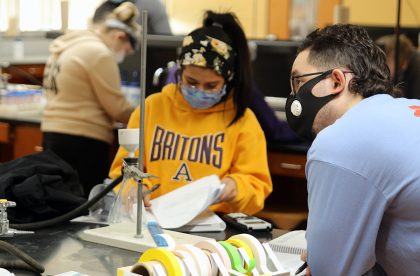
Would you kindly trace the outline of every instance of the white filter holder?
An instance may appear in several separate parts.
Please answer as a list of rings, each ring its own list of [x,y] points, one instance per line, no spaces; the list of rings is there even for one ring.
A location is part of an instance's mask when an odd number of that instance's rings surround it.
[[[129,157],[135,157],[135,152],[139,145],[139,129],[132,128],[128,129],[119,129],[118,132],[118,139],[120,146],[124,147],[128,152],[129,154],[128,158]]]

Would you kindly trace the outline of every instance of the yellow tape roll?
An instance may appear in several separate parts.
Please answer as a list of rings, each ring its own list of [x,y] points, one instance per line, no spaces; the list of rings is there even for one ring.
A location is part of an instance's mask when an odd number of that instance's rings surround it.
[[[254,259],[253,253],[248,244],[245,242],[241,240],[237,239],[229,239],[225,241],[239,248],[241,247],[244,248],[250,258],[250,259]]]
[[[252,251],[249,245],[245,242],[239,239],[233,239],[229,238],[231,239],[226,240],[226,242],[238,248],[243,248],[246,252],[249,257],[249,267],[247,264],[245,267],[249,274],[251,270],[255,268],[256,262]]]
[[[182,270],[180,265],[178,261],[173,253],[167,249],[163,248],[151,248],[144,252],[140,257],[138,261],[139,262],[159,261],[164,267],[168,275],[178,276],[182,276]]]

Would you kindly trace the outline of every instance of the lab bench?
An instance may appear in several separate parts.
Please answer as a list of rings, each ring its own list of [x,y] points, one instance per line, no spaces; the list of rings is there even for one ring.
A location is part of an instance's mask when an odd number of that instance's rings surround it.
[[[17,235],[3,240],[7,242],[28,254],[43,265],[45,269],[44,275],[55,275],[70,271],[75,271],[89,275],[116,275],[117,268],[134,265],[140,257],[140,253],[96,243],[88,242],[81,239],[79,235],[83,230],[100,227],[98,225],[83,223],[67,223],[67,224],[36,230],[35,234]],[[224,240],[235,234],[240,234],[234,229],[228,227],[224,232],[204,233],[196,233],[197,235],[220,240]],[[252,234],[261,242],[267,242],[287,232],[286,230],[273,229],[272,232],[262,232]],[[0,260],[5,261],[18,259],[4,251],[0,251]],[[36,273],[22,270],[9,270],[14,273],[21,276],[31,275],[40,275]]]
[[[267,198],[264,210],[256,215],[271,222],[278,228],[290,230],[298,228],[303,228],[308,214],[306,180],[305,175],[306,153],[310,145],[304,143],[286,144],[268,143],[268,162],[273,182],[273,193]],[[25,155],[42,151],[42,134],[40,129],[41,113],[28,114],[22,113],[14,115],[0,115],[0,162],[12,160]],[[116,140],[111,148],[110,156],[111,160],[118,148]]]
[[[297,228],[303,228],[308,215],[306,181],[305,174],[306,154],[310,145],[305,143],[272,143],[268,142],[268,163],[273,183],[273,193],[267,198],[264,210],[256,215],[270,221],[278,228],[291,230]],[[11,113],[0,113],[0,162],[12,160],[25,155],[42,151],[42,134],[40,128],[40,124],[42,116],[41,112],[36,110],[31,112],[26,111],[22,111]],[[111,147],[110,154],[110,160],[111,162],[118,148],[118,144],[115,140]],[[124,126],[115,126],[115,130]]]

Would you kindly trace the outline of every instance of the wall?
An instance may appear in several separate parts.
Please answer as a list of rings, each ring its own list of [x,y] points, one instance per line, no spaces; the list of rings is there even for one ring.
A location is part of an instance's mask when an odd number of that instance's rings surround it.
[[[22,63],[26,64],[29,63],[44,63],[49,55],[48,48],[52,40],[41,37],[23,37],[24,47],[24,55],[22,60],[16,59],[13,52],[14,48],[15,40],[12,38],[0,37],[0,65],[10,63],[8,62],[17,64]]]
[[[397,19],[397,0],[344,0],[342,3],[350,8],[350,22],[352,23],[364,25],[377,25],[394,26]],[[407,27],[416,27],[420,28],[420,0],[401,0],[401,25]]]
[[[171,26],[175,34],[185,34],[200,26],[202,21],[204,11],[208,9],[220,12],[230,11],[235,13],[238,17],[243,27],[248,38],[262,38],[266,36],[268,32],[268,0],[202,0],[198,1],[184,0],[166,0],[166,9],[171,21]]]

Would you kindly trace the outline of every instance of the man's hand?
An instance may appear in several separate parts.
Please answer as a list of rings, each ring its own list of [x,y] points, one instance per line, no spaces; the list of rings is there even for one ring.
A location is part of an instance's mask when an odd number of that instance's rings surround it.
[[[303,253],[300,258],[302,258],[300,259],[304,262],[307,262],[307,254],[305,253]],[[306,276],[310,276],[311,275],[310,270],[308,265],[306,268]]]

